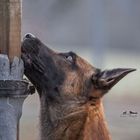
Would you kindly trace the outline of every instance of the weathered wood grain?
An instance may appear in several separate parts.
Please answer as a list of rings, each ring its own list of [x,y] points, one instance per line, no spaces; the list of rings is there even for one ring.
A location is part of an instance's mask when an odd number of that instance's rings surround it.
[[[1,1],[0,2],[0,53],[4,54],[8,54],[11,62],[13,58],[15,57],[13,56],[20,56],[20,52],[21,36],[21,4],[20,0],[3,0]]]

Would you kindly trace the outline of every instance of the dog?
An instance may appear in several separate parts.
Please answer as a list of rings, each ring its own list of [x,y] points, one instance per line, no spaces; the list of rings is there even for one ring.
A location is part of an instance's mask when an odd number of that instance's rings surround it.
[[[135,71],[135,69],[129,68],[119,68],[110,70],[106,70],[102,71],[88,63],[88,62],[73,52],[62,53],[54,51],[41,42],[39,39],[31,34],[26,34],[22,43],[22,48],[21,46],[22,54],[22,58],[24,62],[25,69],[24,73],[28,78],[34,85],[39,93],[41,108],[40,118],[41,132],[41,140],[111,140],[104,117],[102,102],[102,97],[117,83],[125,76],[129,73]]]

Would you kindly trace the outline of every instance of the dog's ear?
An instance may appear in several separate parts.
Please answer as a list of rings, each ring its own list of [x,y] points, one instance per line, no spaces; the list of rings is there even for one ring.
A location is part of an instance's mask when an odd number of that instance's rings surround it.
[[[95,75],[92,77],[92,80],[95,88],[98,89],[105,91],[108,91],[110,89],[117,83],[125,76],[129,73],[134,71],[137,69],[127,68],[116,68],[118,69],[107,70],[100,72],[99,72]]]

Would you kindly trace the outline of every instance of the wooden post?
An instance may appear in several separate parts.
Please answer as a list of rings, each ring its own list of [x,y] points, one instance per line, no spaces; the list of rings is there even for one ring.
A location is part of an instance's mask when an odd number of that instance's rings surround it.
[[[0,0],[0,52],[3,54],[8,54],[8,55],[11,61],[14,57],[15,56],[20,56],[20,52],[21,36],[21,0]]]
[[[15,140],[19,139],[18,128],[19,121],[22,113],[22,107],[24,100],[27,96],[28,94],[27,89],[28,83],[22,80],[23,76],[24,69],[23,62],[20,58],[20,54],[21,30],[21,0],[0,0],[0,140]]]

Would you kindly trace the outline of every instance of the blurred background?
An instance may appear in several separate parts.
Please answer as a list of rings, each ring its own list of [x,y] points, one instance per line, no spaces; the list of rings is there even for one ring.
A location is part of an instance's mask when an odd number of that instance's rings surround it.
[[[64,52],[65,51],[73,51],[87,60],[95,66],[104,69],[110,69],[120,67],[124,67],[137,68],[137,71],[130,74],[121,81],[104,97],[104,101],[105,113],[111,135],[113,140],[140,140],[140,67],[140,1],[138,0],[65,0],[23,0],[22,21],[22,37],[26,33],[30,32],[39,38],[50,47],[56,50]],[[23,111],[23,115],[21,120],[20,139],[23,140],[39,140],[39,99],[37,94],[27,97],[24,104]],[[135,116],[129,116],[131,115],[124,116],[121,114],[125,111],[134,111],[139,113]]]

